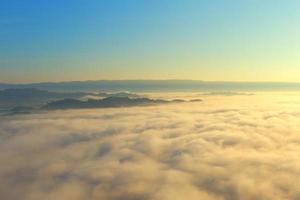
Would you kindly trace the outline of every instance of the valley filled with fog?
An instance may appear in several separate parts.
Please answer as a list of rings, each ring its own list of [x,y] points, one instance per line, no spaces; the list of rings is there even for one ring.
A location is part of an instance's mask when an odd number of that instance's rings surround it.
[[[300,98],[298,92],[228,92],[174,93],[144,93],[138,95],[152,99],[172,100],[176,99],[185,100],[178,103],[110,108],[48,110],[18,114],[0,115],[0,193],[1,199],[22,199],[26,200],[53,199],[65,199],[80,200],[89,199],[128,200],[162,200],[191,199],[215,200],[300,199],[300,190],[296,183],[300,181]],[[202,101],[189,101],[197,98]]]

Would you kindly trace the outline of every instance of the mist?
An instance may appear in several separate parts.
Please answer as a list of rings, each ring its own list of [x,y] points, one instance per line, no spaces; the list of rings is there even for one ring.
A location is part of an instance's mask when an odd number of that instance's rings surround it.
[[[164,199],[245,200],[268,199],[300,199],[300,190],[296,184],[300,179],[300,161],[299,157],[300,147],[299,133],[300,129],[299,93],[269,93],[242,95],[206,94],[202,102],[187,102],[179,104],[124,108],[86,109],[59,111],[49,111],[24,115],[2,116],[0,122],[1,141],[0,146],[0,195],[2,199],[22,199],[26,200],[45,199],[106,199],[110,200],[157,199]],[[153,93],[151,97],[180,98],[189,99],[205,95],[196,93]]]

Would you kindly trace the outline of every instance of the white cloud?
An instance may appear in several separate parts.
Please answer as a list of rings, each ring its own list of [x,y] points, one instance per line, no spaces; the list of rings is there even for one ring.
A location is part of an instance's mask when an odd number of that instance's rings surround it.
[[[64,199],[110,199],[114,200],[155,199],[176,199],[232,200],[283,199],[300,199],[300,190],[296,183],[300,181],[300,141],[299,137],[300,127],[300,108],[295,104],[279,104],[278,99],[282,100],[285,96],[266,94],[251,96],[207,97],[204,102],[178,104],[152,107],[64,111],[5,117],[1,118],[0,125],[1,142],[0,147],[0,196],[4,199]]]

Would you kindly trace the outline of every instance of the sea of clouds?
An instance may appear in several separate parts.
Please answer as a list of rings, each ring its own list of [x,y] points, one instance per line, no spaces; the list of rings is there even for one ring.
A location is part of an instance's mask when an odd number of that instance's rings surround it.
[[[0,198],[7,200],[87,200],[181,200],[185,199],[194,200],[293,200],[300,199],[300,106],[300,95],[287,93],[260,93],[253,95],[203,95],[203,102],[186,103],[156,106],[106,109],[75,110],[55,111],[22,115],[0,116]],[[186,98],[202,96],[198,94],[184,94]],[[184,95],[175,94],[176,98]],[[155,94],[160,97],[165,94]]]

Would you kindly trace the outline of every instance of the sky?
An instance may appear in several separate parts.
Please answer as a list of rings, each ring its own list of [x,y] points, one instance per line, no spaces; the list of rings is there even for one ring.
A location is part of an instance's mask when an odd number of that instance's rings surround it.
[[[72,0],[0,0],[0,82],[20,83],[54,81],[116,79],[186,79],[216,81],[267,81],[300,82],[300,36],[300,1],[296,0],[164,0]]]

